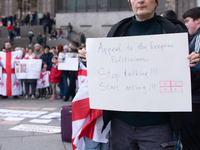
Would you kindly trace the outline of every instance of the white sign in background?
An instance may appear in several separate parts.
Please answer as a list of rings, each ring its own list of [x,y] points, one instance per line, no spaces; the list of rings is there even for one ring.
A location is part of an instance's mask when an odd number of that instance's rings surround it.
[[[36,59],[28,60],[24,59],[22,60],[16,60],[15,63],[15,72],[17,79],[40,79],[41,68],[42,60],[40,59]]]
[[[63,53],[59,53],[59,59],[58,70],[62,70],[77,71],[78,69],[78,54],[76,53],[65,53],[67,54]]]
[[[189,60],[187,59],[188,51],[188,37],[187,33],[180,33],[178,34],[168,34],[144,36],[123,37],[117,38],[101,38],[87,39],[86,46],[87,44],[87,66],[90,104],[90,108],[95,109],[127,111],[156,112],[191,111],[191,92],[190,75]]]

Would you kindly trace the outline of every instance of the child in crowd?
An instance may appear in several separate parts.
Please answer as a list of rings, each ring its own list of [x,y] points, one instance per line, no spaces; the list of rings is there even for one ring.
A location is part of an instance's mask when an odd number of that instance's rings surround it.
[[[47,65],[46,63],[42,63],[42,68],[41,72],[40,79],[37,80],[37,89],[39,89],[39,99],[45,99],[46,93],[46,88],[49,87],[50,83],[49,85],[49,77],[50,71],[47,71]]]
[[[56,83],[60,83],[60,79],[62,74],[62,71],[60,70],[58,70],[58,57],[56,56],[55,55],[52,59],[53,64],[52,65],[50,72],[50,76],[49,77],[50,83],[52,83],[52,95],[50,99],[52,101],[56,99]]]

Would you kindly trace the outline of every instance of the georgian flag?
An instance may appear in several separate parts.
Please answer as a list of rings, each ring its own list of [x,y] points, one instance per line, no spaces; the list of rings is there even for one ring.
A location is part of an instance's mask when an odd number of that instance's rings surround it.
[[[27,54],[22,58],[24,59],[37,59],[37,58],[34,53],[30,56]]]
[[[50,71],[44,71],[46,72],[41,72],[40,79],[37,80],[37,87],[35,87],[39,89],[49,87],[50,83],[49,85],[49,79]]]
[[[22,94],[21,81],[16,78],[15,71],[15,60],[17,59],[21,59],[23,54],[22,51],[14,51],[10,52],[0,52],[0,61],[3,68],[2,73],[2,82],[0,84],[0,95],[7,96],[11,96],[20,95]]]
[[[78,74],[78,87],[80,87],[82,83],[86,80],[87,80],[87,69],[81,62],[79,67]]]
[[[85,145],[84,141],[84,137],[86,137],[93,140],[94,141],[103,143],[107,143],[109,141],[106,139],[106,135],[110,129],[110,125],[107,126],[105,130],[101,132],[103,125],[103,120],[102,116],[103,114],[102,110],[100,110],[90,109],[89,101],[88,88],[88,84],[87,79],[86,77],[84,81],[81,85],[75,97],[72,102],[72,144],[73,150],[83,150]]]

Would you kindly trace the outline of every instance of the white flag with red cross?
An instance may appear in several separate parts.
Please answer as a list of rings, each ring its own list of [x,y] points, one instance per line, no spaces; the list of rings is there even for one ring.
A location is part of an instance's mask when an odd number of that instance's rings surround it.
[[[50,71],[44,71],[46,72],[41,72],[40,79],[37,80],[37,88],[39,89],[49,87],[50,83],[49,85],[49,79]]]
[[[22,94],[21,81],[16,78],[15,71],[15,60],[17,59],[21,59],[23,54],[22,51],[13,51],[11,52],[0,52],[0,63],[2,66],[2,82],[0,84],[0,95],[7,96],[11,96],[20,95]]]
[[[84,83],[85,80],[86,82],[87,78],[87,69],[81,62],[79,67],[78,74],[78,87],[80,87],[82,83]]]
[[[101,132],[103,125],[103,121],[102,114],[103,114],[102,110],[92,109],[90,109],[89,99],[88,90],[88,83],[87,78],[81,85],[75,97],[72,102],[72,144],[73,150],[83,150],[85,145],[84,141],[84,137],[86,137],[96,142],[105,143],[107,143],[106,135],[109,131],[110,130],[110,126],[109,124],[103,132]]]

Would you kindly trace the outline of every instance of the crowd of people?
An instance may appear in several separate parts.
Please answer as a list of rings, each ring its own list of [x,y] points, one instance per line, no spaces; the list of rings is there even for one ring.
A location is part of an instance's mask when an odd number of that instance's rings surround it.
[[[58,70],[58,62],[59,54],[62,53],[62,55],[68,53],[77,53],[78,51],[79,45],[77,42],[73,42],[68,45],[64,45],[59,44],[50,48],[49,46],[45,46],[44,48],[38,43],[34,45],[34,49],[31,48],[21,47],[22,56],[21,58],[26,60],[29,59],[41,59],[42,61],[41,74],[49,74],[48,81],[51,85],[49,87],[41,88],[37,88],[37,82],[39,79],[38,80],[34,79],[25,79],[21,80],[22,89],[26,89],[23,93],[24,98],[27,99],[30,95],[31,99],[39,98],[40,99],[45,99],[46,97],[46,92],[48,92],[48,94],[52,94],[50,100],[61,99],[65,100],[63,101],[67,101],[71,98],[69,97],[74,97],[76,93],[76,85],[77,71],[66,71]],[[2,49],[3,52],[7,52],[14,51],[12,47],[10,42],[6,42],[5,45],[4,49]],[[56,90],[56,86],[58,85],[60,89],[60,92],[57,96]],[[3,99],[9,97],[6,95],[2,95],[1,98]],[[36,89],[38,89],[39,95],[36,96]],[[19,95],[15,95],[14,98],[18,98]],[[31,92],[29,89],[30,85],[31,87]]]

